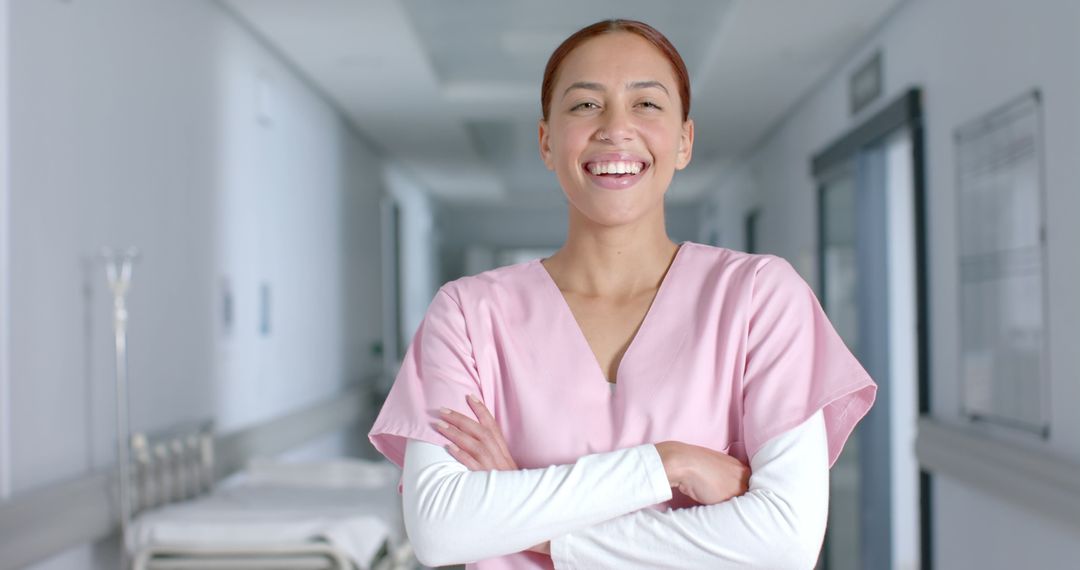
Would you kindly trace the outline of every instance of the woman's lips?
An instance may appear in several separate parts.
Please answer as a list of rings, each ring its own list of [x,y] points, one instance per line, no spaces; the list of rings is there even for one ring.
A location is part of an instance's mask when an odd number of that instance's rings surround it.
[[[595,163],[591,161],[582,164],[582,169],[590,180],[596,185],[602,188],[613,190],[620,190],[628,188],[639,182],[651,165],[646,162],[640,162],[640,170],[635,174],[628,173],[616,174],[595,174],[592,167]]]

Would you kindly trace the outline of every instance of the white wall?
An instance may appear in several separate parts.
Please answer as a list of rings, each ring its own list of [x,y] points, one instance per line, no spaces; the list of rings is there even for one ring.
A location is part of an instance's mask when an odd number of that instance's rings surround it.
[[[434,222],[435,206],[428,192],[414,177],[397,165],[387,164],[383,171],[383,179],[388,193],[398,205],[401,242],[399,246],[399,258],[401,282],[399,286],[400,301],[402,309],[402,335],[406,346],[401,347],[403,351],[410,342],[438,288],[444,283],[439,278],[436,245],[438,238]]]
[[[993,429],[993,436],[1019,441],[1080,462],[1080,415],[1073,413],[1080,396],[1075,370],[1080,369],[1080,297],[1074,293],[1080,278],[1080,257],[1074,252],[1080,240],[1080,194],[1076,187],[1080,170],[1080,86],[1080,3],[1052,0],[1025,2],[970,0],[909,0],[866,44],[802,102],[771,134],[717,195],[720,211],[738,220],[748,203],[762,206],[761,249],[794,260],[808,279],[815,283],[813,258],[816,241],[815,188],[809,169],[810,156],[913,85],[924,89],[931,336],[930,341],[933,415],[941,421],[959,423],[957,284],[956,204],[953,130],[958,126],[1038,86],[1044,95],[1045,161],[1048,226],[1048,274],[1052,427],[1049,442]],[[934,489],[934,564],[936,568],[1059,567],[1080,557],[1080,526],[1057,522],[1016,506],[1003,497],[986,496],[968,488],[964,482],[937,477]],[[883,49],[885,94],[875,106],[854,118],[848,117],[847,80],[853,70],[878,48]]]
[[[718,239],[718,245],[746,251],[745,216],[758,206],[759,198],[756,194],[757,165],[750,162],[739,164],[721,172],[719,185],[715,192],[702,197],[701,216],[698,241],[707,243],[714,234]],[[795,259],[791,259],[798,270],[803,271]]]
[[[9,57],[8,10],[8,0],[0,0],[0,500],[7,498],[10,493],[10,458],[9,344],[8,335],[10,308],[8,299],[9,259],[8,231],[9,225],[9,178],[10,172],[8,134],[8,61]]]
[[[221,34],[216,73],[222,107],[217,113],[215,138],[219,141],[213,210],[217,215],[216,278],[226,276],[235,294],[235,327],[229,334],[217,327],[218,382],[214,382],[216,413],[223,431],[255,423],[331,395],[344,380],[358,380],[366,363],[367,345],[379,337],[379,175],[382,165],[345,127],[340,118],[266,51],[242,33]],[[270,286],[272,312],[269,337],[259,333],[259,289],[263,283]]]
[[[87,262],[101,244],[136,245],[144,252],[129,295],[132,428],[152,430],[212,417],[222,432],[264,421],[328,397],[365,373],[369,343],[380,337],[379,216],[381,163],[321,96],[217,5],[209,1],[139,0],[51,1],[15,0],[11,7],[11,389],[12,483],[15,494],[77,476],[112,462],[114,418],[110,302],[102,273]],[[109,568],[111,563],[100,545],[76,549],[42,564],[40,568]],[[271,334],[259,334],[258,291],[262,282],[271,286]],[[227,280],[234,294],[234,325],[230,333],[222,325],[222,291]]]

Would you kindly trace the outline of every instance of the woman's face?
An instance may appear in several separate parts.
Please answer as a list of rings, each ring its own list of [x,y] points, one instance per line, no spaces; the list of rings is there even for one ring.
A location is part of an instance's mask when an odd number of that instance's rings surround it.
[[[683,120],[676,79],[671,64],[664,55],[644,38],[628,32],[614,32],[591,38],[568,54],[561,64],[552,93],[548,121],[540,120],[539,133],[541,155],[547,168],[554,171],[570,203],[584,216],[600,225],[613,226],[632,222],[661,205],[675,170],[684,168],[690,161],[693,139],[693,122]]]

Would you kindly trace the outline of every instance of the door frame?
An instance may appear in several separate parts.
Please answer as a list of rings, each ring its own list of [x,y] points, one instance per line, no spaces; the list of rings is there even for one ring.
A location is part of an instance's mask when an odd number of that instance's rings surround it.
[[[928,285],[928,259],[926,205],[926,174],[922,95],[922,89],[914,86],[854,128],[828,145],[811,159],[812,176],[817,180],[854,158],[862,149],[882,141],[898,129],[909,128],[912,156],[912,179],[915,249],[916,336],[918,392],[918,411],[920,419],[930,416],[930,331]],[[932,475],[924,469],[919,470],[919,526],[921,569],[932,570]],[[824,184],[817,184],[817,254],[819,287],[825,291],[824,242]]]

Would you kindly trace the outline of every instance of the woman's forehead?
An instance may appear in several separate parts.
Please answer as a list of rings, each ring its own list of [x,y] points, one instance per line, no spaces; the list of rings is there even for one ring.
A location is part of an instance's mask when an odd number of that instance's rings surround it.
[[[674,88],[675,80],[673,66],[661,51],[647,40],[635,34],[626,32],[616,32],[597,36],[584,42],[568,54],[560,66],[555,96],[562,97],[562,91],[572,84],[582,82],[600,84],[608,88],[622,85],[627,87],[644,82],[656,81],[661,83],[669,91]]]

